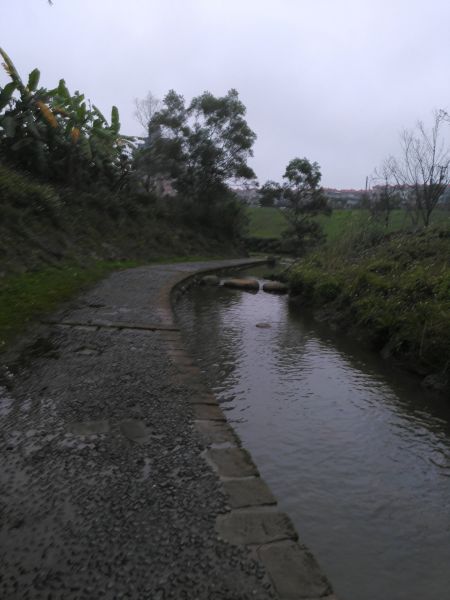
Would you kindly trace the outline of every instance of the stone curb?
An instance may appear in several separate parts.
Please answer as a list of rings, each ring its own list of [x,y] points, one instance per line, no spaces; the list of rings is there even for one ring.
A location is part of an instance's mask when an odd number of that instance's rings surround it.
[[[235,270],[262,263],[266,261],[251,261],[228,266],[222,264],[211,268],[179,274],[160,292],[160,315],[164,316],[162,325],[167,330],[159,332],[166,345],[168,354],[180,373],[173,378],[173,383],[188,386],[190,390],[195,392],[191,403],[194,417],[193,426],[206,446],[203,456],[218,476],[228,500],[230,511],[216,518],[216,530],[219,537],[230,544],[246,546],[263,565],[280,600],[337,600],[326,577],[321,571],[316,560],[306,547],[297,541],[298,535],[288,516],[277,510],[276,500],[265,482],[261,479],[249,453],[241,447],[240,439],[230,425],[212,392],[201,379],[201,372],[186,352],[180,333],[172,330],[176,328],[173,310],[177,297],[202,276],[224,270]]]

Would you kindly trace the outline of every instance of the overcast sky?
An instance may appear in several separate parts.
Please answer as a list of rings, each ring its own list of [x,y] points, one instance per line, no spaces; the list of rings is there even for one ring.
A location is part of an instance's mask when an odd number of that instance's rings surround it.
[[[251,163],[261,182],[269,178],[280,179],[290,158],[305,156],[320,163],[325,187],[363,187],[366,178],[387,154],[397,151],[399,130],[414,125],[418,119],[428,120],[434,108],[450,108],[450,0],[57,0],[51,8],[45,0],[1,0],[0,43],[24,76],[36,66],[41,69],[43,85],[54,86],[62,76],[71,91],[78,89],[108,114],[113,103],[119,107],[123,134],[141,134],[140,127],[134,117],[133,99],[145,96],[148,91],[162,98],[171,87],[189,99],[207,90],[219,96],[236,87],[247,109],[247,120],[258,136]],[[1,73],[0,85],[6,83],[6,74]]]

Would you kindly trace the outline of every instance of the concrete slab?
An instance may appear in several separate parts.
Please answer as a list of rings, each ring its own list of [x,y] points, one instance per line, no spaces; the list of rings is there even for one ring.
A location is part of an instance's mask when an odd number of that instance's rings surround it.
[[[234,444],[238,443],[237,436],[227,423],[217,421],[199,420],[194,421],[196,430],[199,432],[206,445],[227,443]]]
[[[257,545],[284,540],[295,540],[297,535],[290,520],[286,514],[279,512],[249,511],[231,511],[230,513],[218,516],[216,523],[216,530],[220,538],[232,544]]]
[[[302,600],[322,598],[332,593],[331,587],[311,553],[304,547],[290,541],[277,544],[272,544],[258,548],[258,554],[267,570],[275,588],[283,600]]]
[[[213,394],[205,392],[206,393],[197,393],[193,395],[193,396],[189,398],[189,402],[193,404],[198,404],[211,405],[218,406],[218,402],[216,398]]]
[[[125,437],[131,441],[138,443],[144,443],[149,440],[150,432],[143,421],[132,419],[128,419],[130,420],[125,420],[120,423],[120,428],[121,432]]]
[[[107,420],[91,420],[93,421],[74,422],[68,425],[68,431],[76,435],[84,436],[100,434],[105,434],[109,432],[109,424]]]
[[[223,421],[227,421],[221,409],[218,405],[204,404],[193,404],[193,410],[195,419],[200,420]]]
[[[266,484],[261,478],[257,478],[223,482],[224,489],[228,497],[228,502],[232,508],[241,508],[251,506],[259,506],[276,504],[276,500]]]
[[[230,448],[226,449],[209,449],[205,455],[208,460],[218,472],[221,477],[227,477],[240,478],[260,475],[259,474],[256,467],[252,461],[249,454],[246,450],[239,448]]]

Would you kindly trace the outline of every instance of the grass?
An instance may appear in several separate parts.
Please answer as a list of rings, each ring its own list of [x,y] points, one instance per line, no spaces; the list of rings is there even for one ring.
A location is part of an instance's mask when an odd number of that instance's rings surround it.
[[[250,222],[249,227],[249,234],[251,237],[266,238],[279,238],[282,232],[286,227],[286,221],[279,209],[268,207],[248,207],[248,213]]]
[[[144,263],[135,261],[98,261],[85,267],[67,264],[57,267],[50,267],[34,272],[29,272],[8,275],[0,279],[0,352],[6,349],[9,344],[33,322],[56,309],[60,304],[72,298],[82,290],[98,281],[113,271],[134,267]],[[222,257],[200,256],[185,256],[154,259],[151,263],[166,264],[180,262],[186,262],[210,260]]]
[[[330,217],[324,216],[318,217],[328,240],[332,241],[359,229],[368,223],[370,216],[367,210],[361,209],[350,209],[346,210],[334,210]],[[267,207],[249,207],[248,212],[250,223],[249,236],[259,238],[279,238],[282,232],[286,227],[286,221],[280,209]],[[409,227],[409,222],[404,211],[400,210],[394,210],[391,216],[388,232],[398,231]],[[450,224],[450,212],[446,210],[436,209],[432,216],[432,224]]]
[[[302,302],[321,309],[325,316],[348,330],[357,332],[377,350],[384,349],[391,356],[422,374],[438,373],[446,375],[449,366],[450,348],[450,228],[441,226],[417,233],[399,232],[386,236],[375,230],[362,232],[346,240],[340,239],[307,256],[290,273],[290,282],[294,296],[298,295]]]

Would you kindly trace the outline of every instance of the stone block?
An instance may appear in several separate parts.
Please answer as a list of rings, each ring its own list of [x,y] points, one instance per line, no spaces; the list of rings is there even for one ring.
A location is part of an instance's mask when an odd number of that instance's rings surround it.
[[[312,555],[305,547],[291,541],[286,541],[281,543],[264,546],[258,549],[258,555],[265,567],[279,596],[284,600],[304,600],[322,598],[332,593],[331,586]]]
[[[196,420],[195,423],[195,427],[203,439],[206,445],[215,444],[223,444],[228,443],[234,445],[238,443],[237,437],[234,432],[228,424],[220,421]]]
[[[239,448],[227,448],[225,449],[209,449],[206,453],[206,458],[215,468],[221,477],[243,478],[244,477],[257,476],[258,472],[256,467],[252,461],[250,456],[246,450]]]
[[[202,404],[193,404],[194,417],[198,420],[224,421],[227,421],[222,411],[218,405]]]
[[[224,515],[219,515],[216,521],[216,529],[220,538],[230,543],[237,545],[257,545],[266,544],[282,540],[295,540],[297,535],[290,520],[286,514],[280,512],[252,511],[233,511]]]
[[[258,477],[255,478],[231,481],[227,481],[223,482],[224,488],[228,497],[228,502],[232,508],[241,508],[251,506],[256,506],[276,504],[276,500],[268,487],[264,481]]]

